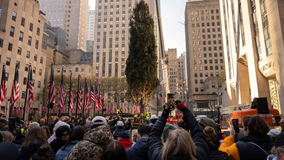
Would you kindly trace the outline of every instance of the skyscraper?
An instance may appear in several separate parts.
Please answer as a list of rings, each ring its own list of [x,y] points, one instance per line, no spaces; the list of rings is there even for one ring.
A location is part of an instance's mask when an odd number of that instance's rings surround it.
[[[82,49],[84,52],[86,49],[87,31],[88,13],[88,0],[75,0],[77,1],[71,0],[41,0],[39,1],[40,5],[40,10],[41,10],[46,14],[45,18],[51,23],[52,27],[61,27],[67,34],[67,43],[66,45],[68,49]]]
[[[87,38],[86,51],[89,52],[93,52],[94,42],[94,35],[95,19],[95,10],[89,10],[88,15],[88,23],[87,34]]]
[[[242,0],[236,1],[220,0],[220,14],[222,22],[222,30],[223,34],[224,50],[227,86],[226,87],[232,105],[242,104],[251,102],[256,97],[267,97],[269,107],[277,108],[282,116],[284,112],[283,106],[284,106],[283,94],[284,76],[283,70],[284,66],[284,56],[283,58],[284,50],[283,36],[284,30],[284,16],[283,9],[284,1],[280,0]]]
[[[186,3],[185,18],[186,44],[187,71],[188,81],[188,90],[189,102],[196,104],[191,106],[198,108],[198,105],[194,99],[194,95],[201,94],[205,94],[204,92],[205,88],[203,82],[209,77],[218,77],[224,70],[222,39],[221,24],[219,0],[201,1],[190,1],[190,0]],[[214,82],[210,88],[217,88],[218,85]]]
[[[95,9],[96,15],[95,20],[96,22],[94,38],[94,46],[93,70],[97,77],[111,77],[115,76],[117,77],[121,77],[125,76],[126,60],[128,56],[128,44],[130,39],[129,28],[129,24],[132,12],[134,8],[138,2],[138,0],[97,0]],[[155,34],[158,35],[157,32],[159,31],[156,10],[155,5],[156,1],[151,0],[147,0],[144,2],[148,3],[151,15],[153,15],[155,26]],[[157,47],[157,55],[158,57],[161,51],[159,47]],[[159,42],[160,43],[159,36],[155,36],[159,41],[157,41],[157,46]]]

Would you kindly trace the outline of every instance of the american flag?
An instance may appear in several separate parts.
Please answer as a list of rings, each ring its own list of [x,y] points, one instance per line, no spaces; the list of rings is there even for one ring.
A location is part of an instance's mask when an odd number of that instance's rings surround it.
[[[100,97],[97,89],[97,85],[95,85],[95,92],[96,104],[96,108],[99,110],[101,110],[101,107],[99,103],[100,103]]]
[[[68,104],[67,107],[68,105],[70,109],[73,109],[73,95],[72,82],[72,78],[71,80],[68,88],[67,95],[67,102]],[[69,105],[70,102],[70,107]]]
[[[16,101],[18,100],[19,96],[19,78],[18,69],[16,66],[16,69],[13,83],[12,90],[10,98],[10,109],[12,109]]]
[[[96,97],[91,83],[91,99],[95,104],[96,102]]]
[[[31,102],[33,99],[33,85],[32,74],[32,70],[30,69],[29,81],[28,86],[29,93],[28,98],[28,102],[27,107],[30,108]]]
[[[54,105],[55,101],[55,91],[54,76],[54,71],[52,68],[51,75],[48,85],[47,89],[49,90],[50,88],[49,103],[53,103]],[[51,85],[51,90],[50,87],[50,83]]]
[[[60,92],[59,95],[58,108],[63,108],[63,96],[64,88],[63,77],[63,73],[62,71],[61,80]]]
[[[86,109],[90,109],[91,108],[90,103],[90,101],[88,91],[87,81],[85,81],[85,101],[84,105]]]
[[[78,110],[81,110],[81,80],[79,80],[78,88],[77,93],[77,99],[78,107],[77,105]]]
[[[6,99],[6,81],[5,70],[5,66],[3,66],[2,75],[1,83],[0,98],[0,105],[1,107],[1,103]]]
[[[158,96],[158,98],[161,104],[163,104],[163,98],[161,93],[159,93]]]

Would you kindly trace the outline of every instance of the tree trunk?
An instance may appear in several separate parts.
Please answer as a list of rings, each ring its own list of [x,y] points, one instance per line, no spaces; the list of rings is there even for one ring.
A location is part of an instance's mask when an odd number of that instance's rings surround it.
[[[141,103],[140,104],[141,108],[140,106],[140,115],[142,113],[144,116],[145,110],[145,104]]]

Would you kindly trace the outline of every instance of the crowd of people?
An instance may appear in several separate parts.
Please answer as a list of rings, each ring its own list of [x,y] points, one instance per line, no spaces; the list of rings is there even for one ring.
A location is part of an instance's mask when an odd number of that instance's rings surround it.
[[[252,159],[259,160],[284,160],[284,132],[274,129],[270,129],[263,119],[257,115],[251,116],[246,116],[243,121],[244,128],[238,133],[235,132],[234,127],[230,127],[230,135],[226,137],[221,131],[220,126],[216,124],[213,120],[206,118],[197,121],[190,111],[181,103],[176,107],[183,113],[183,121],[178,122],[178,127],[170,124],[166,123],[171,111],[166,105],[161,116],[152,115],[149,120],[149,123],[140,123],[137,130],[132,130],[131,120],[125,120],[119,116],[110,117],[107,121],[106,117],[98,116],[91,118],[56,118],[49,126],[44,118],[34,121],[31,120],[28,124],[13,131],[9,130],[6,119],[3,116],[0,120],[0,159],[3,160],[185,160],[189,159],[194,160],[248,160]],[[280,123],[284,129],[284,118]]]

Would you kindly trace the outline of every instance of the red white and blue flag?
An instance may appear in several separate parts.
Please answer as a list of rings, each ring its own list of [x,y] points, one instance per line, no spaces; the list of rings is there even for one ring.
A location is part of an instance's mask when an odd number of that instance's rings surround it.
[[[80,110],[81,110],[81,80],[79,80],[78,88],[77,93],[77,102],[78,104],[77,109]]]
[[[18,100],[19,96],[19,77],[18,68],[16,67],[14,79],[13,83],[12,90],[10,98],[10,109],[11,109],[13,108],[16,101]]]
[[[158,96],[158,98],[161,104],[163,104],[163,98],[161,93],[159,93]]]
[[[27,107],[30,108],[31,102],[33,99],[33,85],[32,74],[32,70],[30,70],[29,78],[28,89],[29,93],[28,98],[28,102]]]
[[[1,103],[6,99],[6,80],[5,71],[5,67],[3,66],[2,74],[1,83],[0,98],[0,105],[1,107]]]
[[[58,108],[63,108],[63,96],[64,88],[63,77],[63,73],[62,71],[61,80],[60,92],[59,95]]]
[[[100,110],[102,109],[100,105],[100,97],[97,89],[97,85],[95,85],[95,93],[96,103],[96,107],[99,111]]]
[[[88,90],[87,81],[85,81],[85,104],[84,104],[86,109],[90,109],[91,108],[90,103],[89,95]]]
[[[73,95],[72,82],[72,78],[71,80],[68,88],[67,95],[67,105],[68,103],[67,107],[68,105],[70,109],[73,109]]]
[[[105,108],[105,104],[104,95],[104,90],[102,88],[102,108]]]
[[[55,104],[55,91],[54,76],[54,71],[52,68],[51,75],[47,88],[49,90],[50,88],[50,93],[48,102],[51,103]]]
[[[96,102],[96,97],[91,83],[91,99],[95,104]]]

